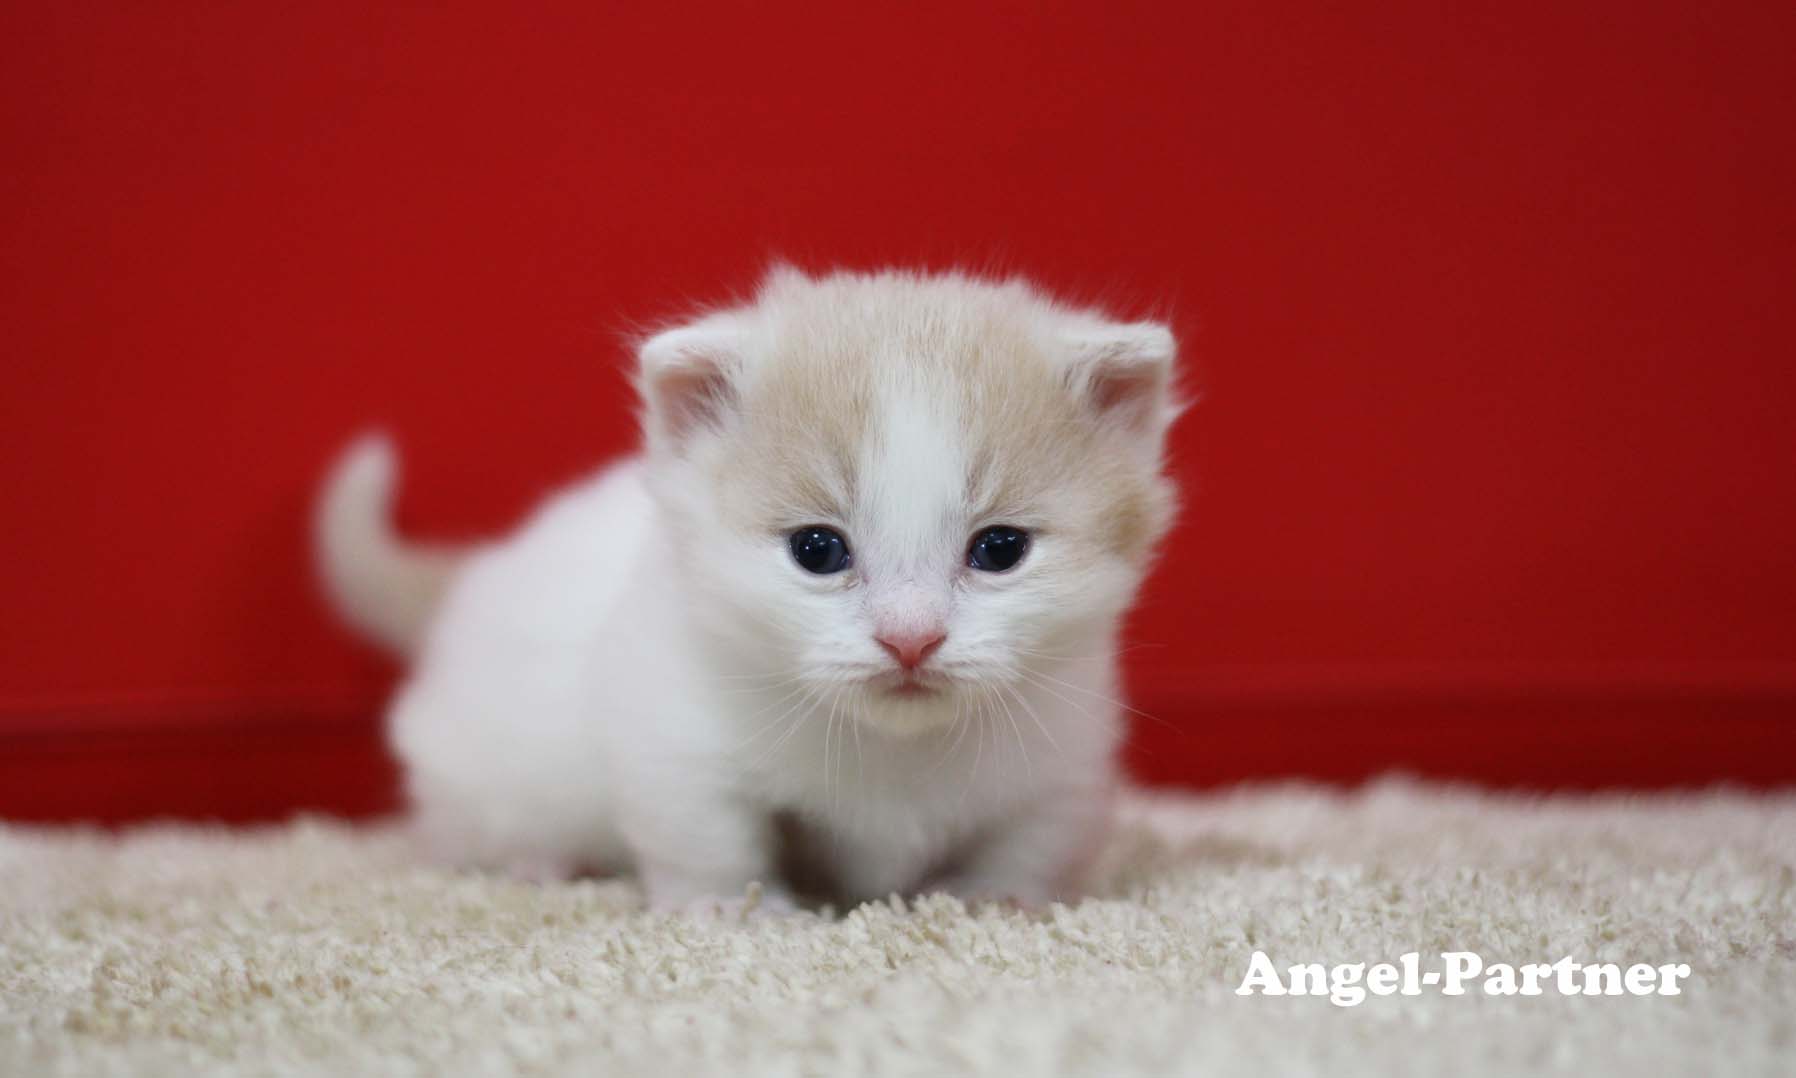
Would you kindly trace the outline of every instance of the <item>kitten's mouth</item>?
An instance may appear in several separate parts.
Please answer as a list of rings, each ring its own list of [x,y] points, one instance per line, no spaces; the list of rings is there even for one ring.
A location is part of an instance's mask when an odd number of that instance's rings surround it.
[[[942,687],[917,675],[908,673],[889,676],[881,679],[877,686],[885,695],[902,699],[918,699],[933,696],[939,693]]]

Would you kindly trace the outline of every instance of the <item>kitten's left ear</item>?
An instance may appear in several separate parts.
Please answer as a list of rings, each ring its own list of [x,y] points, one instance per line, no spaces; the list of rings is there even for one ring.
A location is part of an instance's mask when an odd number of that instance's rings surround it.
[[[1073,389],[1104,417],[1157,441],[1181,410],[1173,390],[1173,373],[1178,345],[1168,327],[1151,321],[1125,324],[1107,323],[1077,328],[1066,336],[1071,356],[1067,374]]]
[[[645,424],[651,445],[677,447],[703,427],[716,426],[736,403],[735,380],[742,366],[746,331],[729,319],[714,317],[692,325],[666,330],[646,340],[639,348],[638,388],[645,406]]]

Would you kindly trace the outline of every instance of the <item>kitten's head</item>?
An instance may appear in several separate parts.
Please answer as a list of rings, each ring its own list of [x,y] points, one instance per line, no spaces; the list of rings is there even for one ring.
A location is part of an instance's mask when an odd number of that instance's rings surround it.
[[[640,378],[652,482],[693,608],[712,639],[758,668],[829,697],[850,696],[848,712],[891,731],[920,730],[952,720],[963,702],[995,683],[1024,683],[1031,669],[1104,650],[1173,514],[1174,488],[1161,472],[1164,435],[1178,408],[1171,391],[1174,338],[1158,323],[1117,323],[1051,303],[1022,283],[989,284],[959,276],[835,275],[816,280],[783,268],[772,273],[753,302],[650,337],[640,348]]]

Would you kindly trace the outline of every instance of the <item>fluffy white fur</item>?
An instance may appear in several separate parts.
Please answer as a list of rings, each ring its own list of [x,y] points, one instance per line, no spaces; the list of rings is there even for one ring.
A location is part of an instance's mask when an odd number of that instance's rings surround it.
[[[382,441],[352,448],[321,502],[319,537],[327,582],[354,623],[417,659],[391,710],[391,734],[421,829],[443,857],[539,877],[633,867],[655,907],[678,908],[761,892],[772,907],[791,901],[779,868],[798,859],[843,899],[935,888],[1039,903],[1067,891],[1099,838],[1115,779],[1117,624],[1171,515],[1171,488],[1160,472],[1175,345],[1163,326],[1118,323],[1052,303],[1025,285],[903,274],[807,276],[777,269],[751,302],[651,336],[638,349],[645,450],[555,497],[511,538],[468,555],[425,629],[434,587],[452,576],[445,551],[407,547],[385,524],[394,464]],[[786,538],[810,524],[839,529],[854,553],[848,572],[814,576],[795,564]],[[967,566],[969,538],[996,523],[1027,529],[1032,546],[1014,570],[987,574]],[[944,633],[944,641],[908,681],[878,635]]]

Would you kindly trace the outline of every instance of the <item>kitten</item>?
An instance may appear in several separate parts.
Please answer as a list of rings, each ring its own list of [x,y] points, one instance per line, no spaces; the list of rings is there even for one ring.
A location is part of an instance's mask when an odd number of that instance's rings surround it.
[[[750,302],[648,337],[638,350],[644,450],[552,499],[510,539],[464,553],[403,543],[388,523],[395,464],[386,442],[367,438],[348,452],[322,497],[317,531],[326,583],[351,622],[417,661],[391,708],[390,730],[420,827],[444,857],[538,877],[633,866],[657,909],[729,900],[759,880],[774,907],[791,898],[776,874],[781,820],[797,820],[844,898],[933,889],[1038,903],[1069,894],[1107,819],[1121,725],[1114,654],[1120,620],[1174,511],[1174,487],[1162,472],[1164,435],[1175,414],[1172,334],[1158,323],[1117,323],[1051,302],[1025,284],[893,272],[812,277],[781,267]]]

